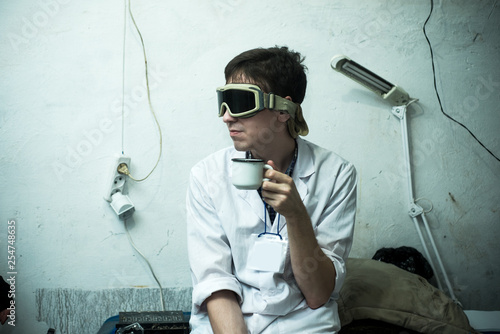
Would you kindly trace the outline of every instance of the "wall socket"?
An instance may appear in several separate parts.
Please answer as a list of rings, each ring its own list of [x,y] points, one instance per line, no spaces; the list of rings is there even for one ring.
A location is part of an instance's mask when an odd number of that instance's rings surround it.
[[[120,164],[124,163],[128,166],[130,166],[130,157],[121,155],[114,158],[109,180],[104,197],[105,200],[109,202],[111,206],[120,219],[125,219],[131,216],[135,209],[130,199],[126,193],[126,182],[127,176],[119,173],[117,169]]]
[[[107,186],[104,198],[109,202],[111,202],[111,196],[118,192],[124,193],[125,185],[127,176],[119,173],[117,170],[118,166],[122,163],[124,163],[130,166],[130,161],[131,161],[130,157],[121,155],[114,158],[110,175],[108,180],[109,180],[108,186]]]

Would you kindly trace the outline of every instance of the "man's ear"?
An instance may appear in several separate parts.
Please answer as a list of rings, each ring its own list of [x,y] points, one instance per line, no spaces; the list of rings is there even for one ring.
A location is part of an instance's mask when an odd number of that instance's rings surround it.
[[[281,110],[278,116],[278,120],[283,123],[286,123],[290,117],[291,116],[287,113],[285,112],[281,112]]]
[[[280,112],[280,114],[278,118],[279,121],[284,123],[285,121],[286,123],[291,116],[288,113],[282,112]],[[285,99],[286,99],[293,102],[292,98],[290,96],[286,96]]]

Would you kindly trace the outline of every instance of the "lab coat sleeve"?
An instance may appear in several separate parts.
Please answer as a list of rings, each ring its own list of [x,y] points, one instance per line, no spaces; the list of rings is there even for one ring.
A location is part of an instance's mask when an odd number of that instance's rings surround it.
[[[345,162],[340,167],[334,176],[333,185],[330,190],[330,196],[317,224],[316,231],[317,240],[324,253],[332,260],[336,270],[335,287],[331,297],[336,299],[344,281],[346,273],[345,263],[351,248],[352,244],[356,210],[357,190],[356,192],[357,178],[357,174],[355,168],[351,163]]]
[[[214,202],[214,197],[219,191],[223,191],[219,182],[214,182],[213,177],[209,177],[203,168],[199,166],[191,170],[190,182],[187,194],[187,216],[188,250],[193,286],[193,302],[194,312],[206,312],[204,302],[212,293],[222,290],[230,290],[236,293],[241,302],[241,285],[233,274],[231,249],[223,227],[219,219]]]

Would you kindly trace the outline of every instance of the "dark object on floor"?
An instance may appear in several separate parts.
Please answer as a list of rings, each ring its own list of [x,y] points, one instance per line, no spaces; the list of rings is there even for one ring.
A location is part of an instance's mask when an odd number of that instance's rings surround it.
[[[421,334],[421,333],[398,326],[381,321],[367,319],[361,320],[356,320],[345,326],[340,329],[339,334],[403,334]]]
[[[347,274],[338,299],[338,308],[339,316],[342,326],[346,327],[355,321],[376,320],[405,328],[407,332],[414,331],[427,334],[480,334],[471,327],[467,316],[459,305],[438,289],[433,286],[423,277],[409,272],[394,265],[371,259],[363,259],[349,258],[346,262],[346,270]],[[397,334],[405,334],[404,330]]]
[[[433,271],[428,261],[424,258],[422,254],[414,248],[405,246],[397,248],[380,248],[375,254],[372,259],[392,264],[411,273],[416,274],[428,280],[433,277]]]

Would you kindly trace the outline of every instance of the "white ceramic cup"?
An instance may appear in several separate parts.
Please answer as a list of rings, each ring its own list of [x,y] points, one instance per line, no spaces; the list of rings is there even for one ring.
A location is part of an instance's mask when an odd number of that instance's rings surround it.
[[[261,186],[263,181],[268,181],[268,179],[263,179],[264,169],[274,169],[269,165],[264,163],[264,160],[260,159],[232,158],[232,183],[237,189],[248,190],[256,190]]]

